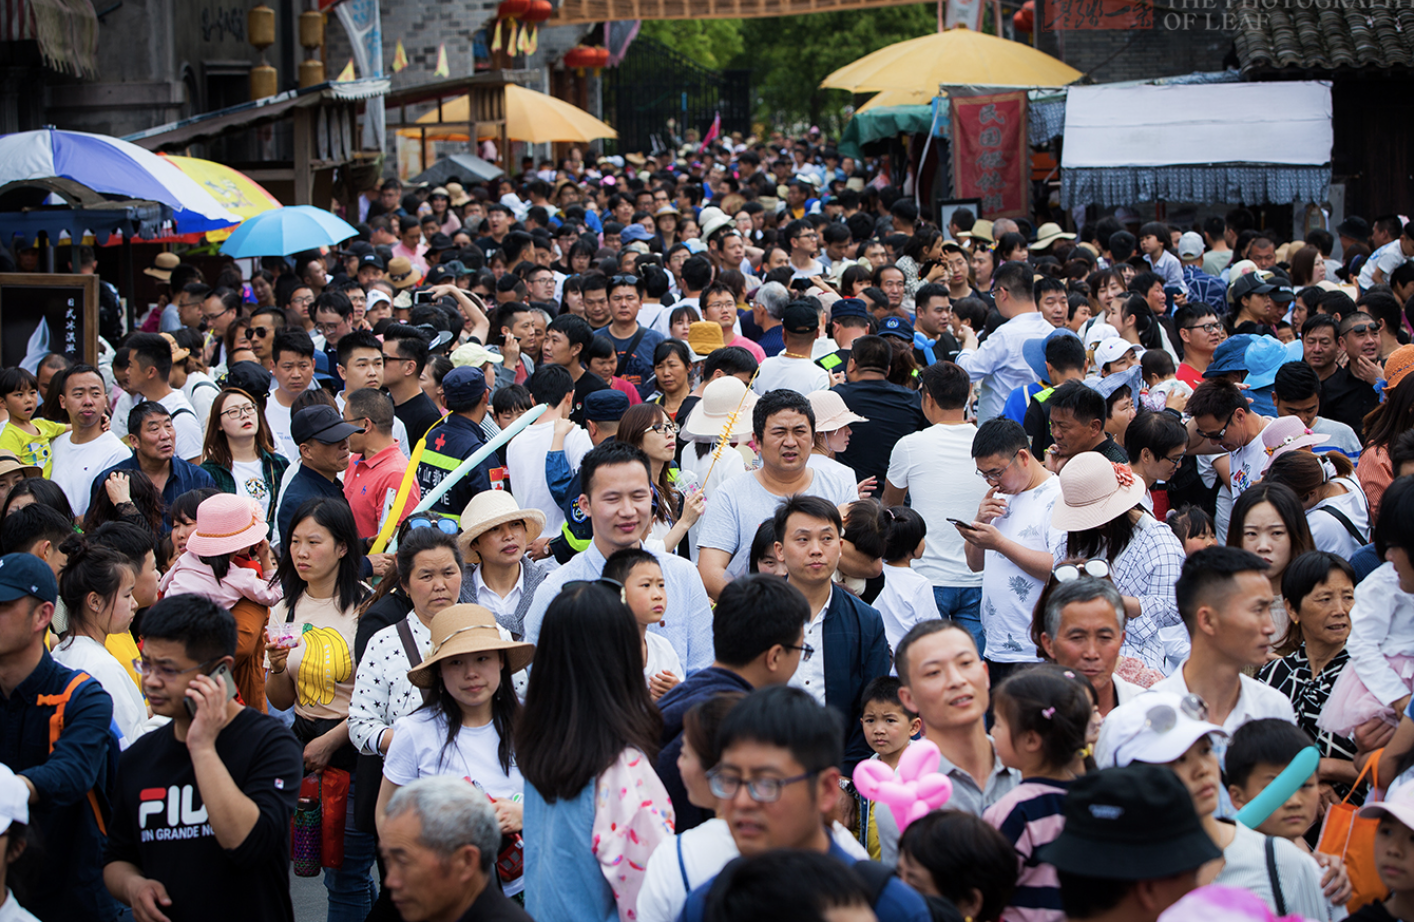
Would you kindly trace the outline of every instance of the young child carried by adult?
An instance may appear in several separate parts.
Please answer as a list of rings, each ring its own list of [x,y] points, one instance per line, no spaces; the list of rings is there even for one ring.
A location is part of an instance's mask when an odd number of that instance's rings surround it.
[[[993,696],[995,722],[992,733],[997,754],[1004,765],[1021,772],[1023,782],[983,812],[983,819],[1001,832],[1016,848],[1018,867],[1017,888],[1001,917],[1007,922],[1061,922],[1064,918],[1060,900],[1059,879],[1055,868],[1036,859],[1036,850],[1056,839],[1064,828],[1063,803],[1071,782],[1083,772],[1088,748],[1086,740],[1093,710],[1093,698],[1082,675],[1060,666],[1042,665],[1019,671],[1002,683]]]
[[[0,450],[12,452],[23,465],[41,468],[45,478],[50,478],[52,471],[52,440],[70,429],[69,425],[34,417],[38,404],[38,382],[35,376],[24,368],[12,367],[0,371],[0,397],[8,414],[8,421],[0,431]]]
[[[1155,412],[1161,412],[1165,410],[1171,394],[1177,394],[1185,401],[1193,393],[1193,388],[1178,379],[1176,366],[1173,357],[1161,349],[1146,350],[1141,359],[1142,378],[1147,389],[1138,403],[1142,403],[1143,408]]]
[[[192,593],[204,596],[229,610],[243,599],[264,606],[272,606],[283,599],[283,589],[278,582],[272,583],[266,575],[274,573],[274,563],[266,536],[269,529],[258,502],[245,497],[221,493],[207,498],[198,505],[195,530],[187,539],[185,548],[158,584],[164,595]]]
[[[866,741],[875,754],[870,758],[882,761],[896,772],[901,757],[913,737],[921,732],[922,726],[918,716],[904,707],[899,696],[900,680],[893,676],[881,676],[871,681],[863,690],[863,706],[860,720]],[[855,793],[857,823],[853,824],[858,840],[868,851],[872,860],[880,860],[881,852],[876,813],[879,805]]]
[[[604,564],[603,577],[621,585],[624,602],[634,615],[643,644],[644,672],[652,698],[656,700],[685,678],[685,671],[679,657],[668,640],[647,628],[662,621],[666,605],[665,583],[660,564],[650,552],[637,548],[626,548],[613,553]]]

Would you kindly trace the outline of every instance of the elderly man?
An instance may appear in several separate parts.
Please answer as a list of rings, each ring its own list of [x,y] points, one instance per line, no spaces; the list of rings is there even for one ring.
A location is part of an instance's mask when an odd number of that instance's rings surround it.
[[[392,894],[392,900],[405,922],[528,922],[532,917],[502,894],[495,882],[495,862],[502,838],[495,811],[483,793],[460,777],[424,777],[399,789],[391,798],[379,823],[379,843],[385,866],[383,884]]]
[[[1141,694],[1146,689],[1115,674],[1125,636],[1124,626],[1125,618],[1123,600],[1113,583],[1083,574],[1059,585],[1047,599],[1039,642],[1046,656],[1058,664],[1084,674],[1095,689],[1101,715]]]

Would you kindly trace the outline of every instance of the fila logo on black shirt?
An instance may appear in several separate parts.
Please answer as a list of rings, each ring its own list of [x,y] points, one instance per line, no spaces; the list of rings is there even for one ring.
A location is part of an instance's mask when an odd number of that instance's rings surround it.
[[[207,823],[208,815],[204,806],[193,808],[195,792],[193,784],[180,786],[141,789],[139,796],[139,827],[143,841],[195,838],[214,834]],[[160,828],[149,830],[149,819]],[[165,819],[165,828],[160,827]]]

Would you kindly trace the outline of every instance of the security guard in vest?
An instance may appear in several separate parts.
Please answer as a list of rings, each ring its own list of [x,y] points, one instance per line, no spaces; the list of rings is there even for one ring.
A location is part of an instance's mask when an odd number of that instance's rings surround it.
[[[464,366],[452,369],[443,379],[443,400],[450,413],[427,433],[425,446],[416,474],[418,485],[424,496],[488,441],[481,427],[489,408],[490,392],[481,369]],[[499,459],[493,452],[458,482],[432,506],[432,510],[459,522],[460,513],[473,496],[485,490],[506,488],[506,472]]]

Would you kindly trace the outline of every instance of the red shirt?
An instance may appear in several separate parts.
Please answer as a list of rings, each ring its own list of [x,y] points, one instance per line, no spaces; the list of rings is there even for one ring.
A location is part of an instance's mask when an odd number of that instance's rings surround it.
[[[353,513],[360,535],[372,536],[377,534],[386,511],[390,509],[408,466],[408,459],[395,443],[368,458],[355,457],[345,475],[344,494]],[[414,479],[400,521],[404,520],[420,499],[420,490]]]
[[[1179,381],[1196,389],[1197,386],[1202,383],[1204,379],[1202,373],[1186,363],[1180,363],[1176,371],[1176,376]]]

